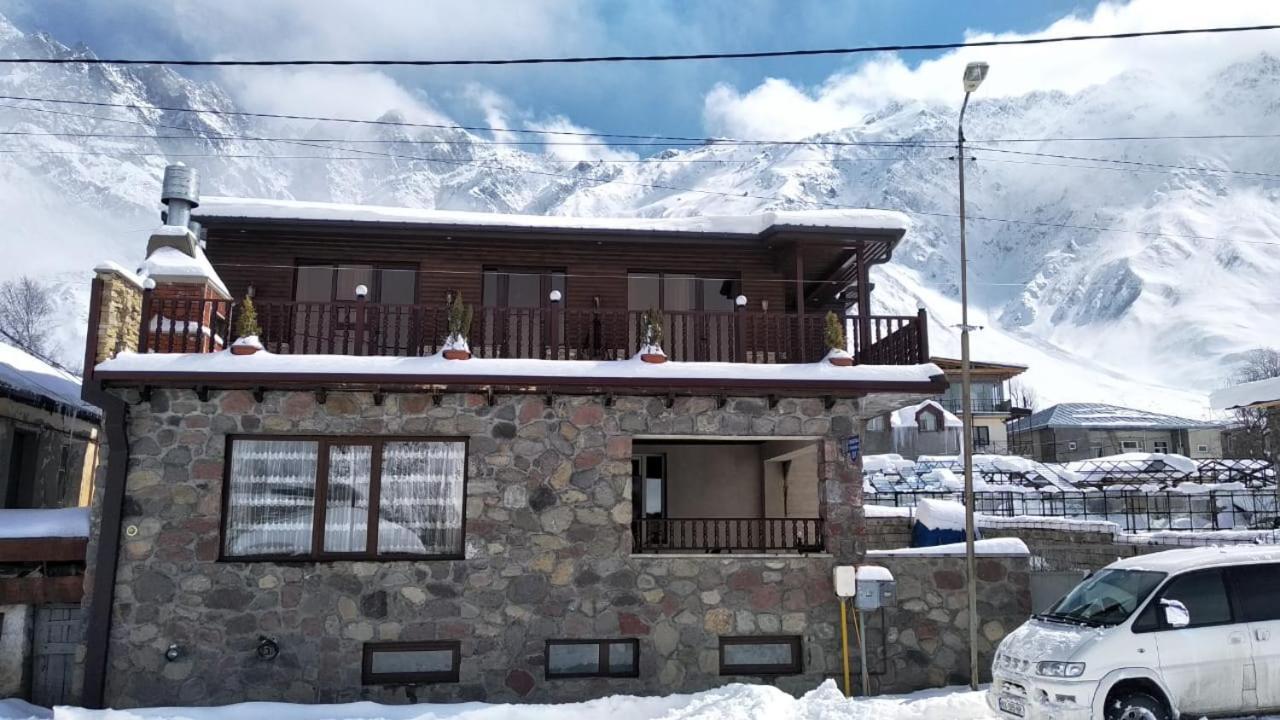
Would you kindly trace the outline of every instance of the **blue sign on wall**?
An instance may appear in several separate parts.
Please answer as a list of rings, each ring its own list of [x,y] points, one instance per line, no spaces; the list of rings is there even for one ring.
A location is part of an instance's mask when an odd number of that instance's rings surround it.
[[[849,455],[851,461],[857,461],[860,454],[860,437],[857,435],[853,435],[848,438],[847,443],[847,447]]]

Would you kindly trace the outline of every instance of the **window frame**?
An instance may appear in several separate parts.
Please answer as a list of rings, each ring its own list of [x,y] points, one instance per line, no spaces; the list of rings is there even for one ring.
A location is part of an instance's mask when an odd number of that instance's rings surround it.
[[[1141,452],[1145,452],[1145,443],[1140,440],[1120,440],[1120,448],[1122,452],[1130,451]]]
[[[719,636],[718,671],[719,676],[778,676],[802,674],[804,664],[802,635],[758,635],[754,636]],[[790,666],[768,665],[725,665],[725,647],[735,645],[768,645],[770,644],[787,644],[791,646],[793,662]]]
[[[391,561],[402,560],[425,561],[449,561],[465,559],[467,519],[466,510],[470,470],[470,436],[361,435],[232,433],[225,436],[220,508],[218,562],[264,562],[287,563],[329,562],[343,560],[366,561]],[[459,443],[463,445],[462,503],[459,547],[455,553],[425,555],[409,553],[378,552],[378,521],[367,525],[366,550],[358,552],[324,552],[324,535],[330,446],[370,445],[372,454],[370,471],[369,500],[371,517],[379,517],[382,459],[384,444],[396,442],[436,442]],[[226,544],[229,513],[233,445],[236,440],[300,442],[307,441],[317,442],[317,456],[310,550],[303,554],[277,554],[233,555],[228,553]]]
[[[544,680],[576,679],[585,678],[635,678],[639,676],[640,651],[638,638],[555,639],[547,638],[544,647]],[[552,645],[597,645],[599,654],[598,672],[572,673],[561,673],[552,671],[550,659]],[[631,645],[633,659],[632,668],[625,672],[610,672],[608,658],[610,644],[624,644]]]
[[[973,435],[973,443],[975,447],[988,447],[992,445],[990,435],[990,427],[985,425],[977,425],[975,424],[972,429]]]
[[[418,684],[455,683],[460,681],[461,642],[456,640],[438,640],[434,641],[385,641],[365,642],[362,649],[361,678],[361,685],[411,685]],[[373,655],[379,652],[412,651],[443,651],[452,651],[452,670],[442,672],[386,673],[375,674],[372,669]]]
[[[698,313],[713,312],[706,310],[701,292],[695,292],[694,299],[695,307],[687,310],[667,310],[666,305],[666,284],[668,277],[687,278],[700,282],[705,281],[729,281],[740,296],[743,292],[743,280],[741,270],[731,270],[724,273],[713,273],[694,271],[672,270],[636,269],[629,268],[626,272],[626,289],[629,293],[632,276],[652,276],[658,280],[658,306],[654,308],[628,308],[628,312],[643,312],[650,309],[656,309],[662,312],[694,312]]]
[[[305,257],[294,261],[292,284],[290,288],[289,300],[293,302],[309,302],[318,303],[323,301],[297,301],[297,284],[300,271],[305,268],[327,267],[332,271],[330,295],[329,303],[339,305],[353,305],[358,301],[338,300],[338,270],[368,267],[371,272],[371,278],[368,284],[369,292],[367,302],[381,304],[382,286],[379,270],[410,271],[414,273],[414,295],[413,304],[418,304],[421,289],[419,281],[421,268],[418,263],[407,261],[337,260],[330,259],[312,260]]]
[[[1264,569],[1271,568],[1274,573],[1280,574],[1280,562],[1268,561],[1257,561],[1224,567],[1224,578],[1227,585],[1227,591],[1236,623],[1243,624],[1269,623],[1280,622],[1280,614],[1273,618],[1261,619],[1252,619],[1247,611],[1243,594],[1247,591],[1246,587],[1247,583],[1240,577],[1240,573],[1256,569]]]

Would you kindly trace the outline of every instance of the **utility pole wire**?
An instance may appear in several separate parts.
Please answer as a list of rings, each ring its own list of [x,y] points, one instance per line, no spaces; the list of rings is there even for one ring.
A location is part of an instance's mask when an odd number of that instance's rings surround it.
[[[793,49],[789,50],[666,54],[475,59],[446,59],[434,60],[412,59],[358,59],[354,60],[324,59],[252,60],[146,59],[78,57],[36,58],[30,57],[0,58],[0,64],[95,65],[142,65],[242,67],[285,66],[409,66],[416,67],[537,65],[749,59],[864,54],[868,53],[925,51],[1006,46],[1024,46],[1072,42],[1170,36],[1235,33],[1280,29],[1280,25],[1261,25],[1191,28],[1032,38],[910,44],[899,44],[822,49]]]

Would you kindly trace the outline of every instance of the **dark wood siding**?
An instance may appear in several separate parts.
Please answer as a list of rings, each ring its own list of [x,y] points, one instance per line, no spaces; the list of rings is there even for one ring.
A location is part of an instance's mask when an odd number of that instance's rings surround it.
[[[760,310],[760,301],[768,300],[770,310],[785,310],[788,284],[781,270],[780,251],[752,242],[697,245],[689,243],[565,240],[478,238],[452,239],[431,236],[363,237],[346,234],[246,231],[209,228],[207,254],[235,298],[242,298],[251,282],[259,299],[292,299],[295,267],[300,260],[360,263],[415,263],[419,266],[418,303],[443,304],[447,290],[458,289],[469,301],[480,302],[482,274],[484,267],[550,267],[566,269],[566,308],[589,309],[597,296],[602,308],[625,309],[627,302],[626,273],[639,270],[689,273],[714,277],[740,277],[751,309]]]

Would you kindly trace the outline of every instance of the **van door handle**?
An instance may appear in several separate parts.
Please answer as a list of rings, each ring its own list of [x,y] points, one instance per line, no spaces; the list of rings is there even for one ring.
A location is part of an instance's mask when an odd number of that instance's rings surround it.
[[[1255,628],[1255,638],[1260,641],[1266,641],[1270,640],[1271,634],[1269,629],[1261,628]]]
[[[1229,638],[1231,644],[1243,644],[1245,637],[1242,633],[1236,632],[1230,634]]]

